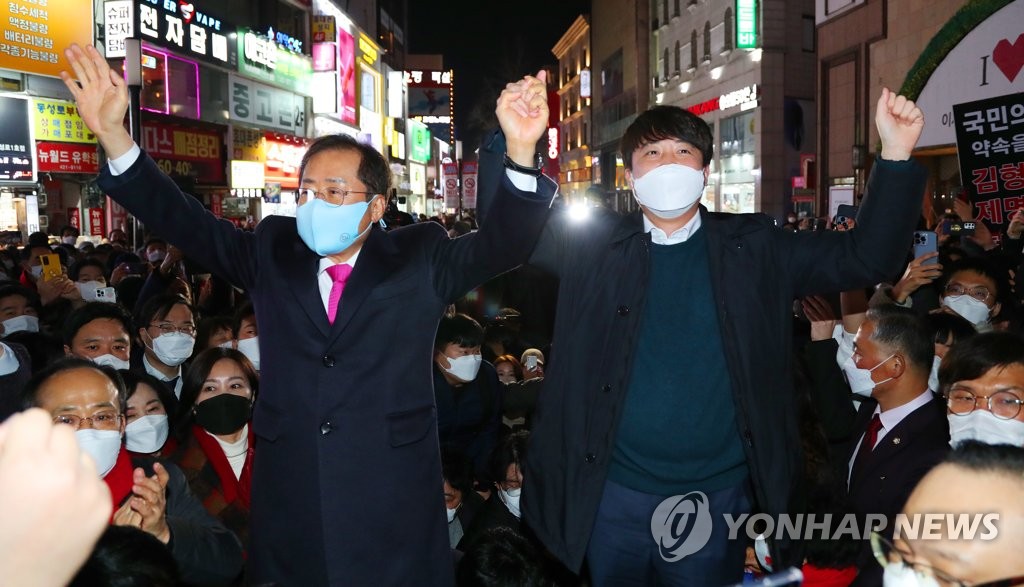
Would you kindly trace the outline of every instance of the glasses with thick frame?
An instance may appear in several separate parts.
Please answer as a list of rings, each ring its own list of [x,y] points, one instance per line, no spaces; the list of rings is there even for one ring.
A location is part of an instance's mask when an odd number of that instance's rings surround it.
[[[871,548],[875,559],[883,568],[892,563],[899,564],[910,569],[921,578],[931,578],[941,587],[1010,587],[1024,585],[1024,576],[1013,577],[982,583],[974,583],[957,578],[931,566],[923,563],[913,561],[913,552],[908,549],[902,550],[887,539],[876,532],[872,532],[870,539]]]
[[[196,328],[194,324],[187,324],[178,326],[168,322],[152,324],[150,326],[159,330],[163,334],[169,334],[177,332],[191,336],[195,336],[196,332]]]
[[[53,420],[54,424],[61,424],[73,426],[77,430],[81,430],[83,422],[88,421],[91,428],[98,430],[114,430],[118,429],[122,415],[112,410],[97,413],[91,416],[80,416],[76,414],[61,414],[54,417]]]
[[[360,191],[337,187],[326,187],[319,190],[308,188],[301,188],[295,191],[296,204],[301,206],[313,199],[321,199],[326,203],[335,206],[357,203],[367,201],[365,196],[375,193],[370,191]],[[361,199],[353,196],[354,193],[363,197]]]
[[[989,289],[983,286],[977,286],[968,288],[958,283],[949,283],[945,289],[945,296],[956,296],[967,295],[981,302],[985,303],[992,295]]]
[[[1007,420],[1015,419],[1020,413],[1024,400],[1009,391],[998,391],[988,396],[979,395],[967,389],[959,388],[954,385],[946,395],[947,405],[951,413],[958,416],[966,416],[975,410],[979,399],[987,401],[988,411],[994,416],[1000,419]]]

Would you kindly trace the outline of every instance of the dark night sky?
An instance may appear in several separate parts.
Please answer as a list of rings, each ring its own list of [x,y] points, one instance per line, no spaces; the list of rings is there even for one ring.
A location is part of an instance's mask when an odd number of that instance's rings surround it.
[[[588,11],[589,2],[585,0],[521,0],[514,2],[483,0],[455,2],[446,0],[409,0],[408,27],[408,52],[413,53],[444,54],[446,67],[454,69],[456,130],[459,139],[466,141],[465,149],[474,149],[483,125],[483,115],[493,115],[494,101],[504,84],[528,73],[535,73],[540,67],[558,63],[550,50],[578,16]]]

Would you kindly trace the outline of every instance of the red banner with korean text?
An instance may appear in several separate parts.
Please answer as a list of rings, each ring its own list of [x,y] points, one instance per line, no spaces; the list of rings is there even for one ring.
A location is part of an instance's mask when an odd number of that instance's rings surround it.
[[[985,221],[993,233],[1002,234],[1017,210],[1024,209],[1024,93],[1018,93],[953,106],[961,180],[975,209],[976,219]]]
[[[226,176],[221,133],[211,130],[185,127],[179,125],[145,120],[143,124],[143,147],[167,175],[192,177],[198,185],[226,185]]]
[[[96,144],[43,142],[36,142],[38,172],[72,173],[95,174],[99,172],[99,159]]]
[[[264,137],[265,171],[265,183],[280,183],[283,189],[296,189],[299,185],[299,168],[308,144],[306,140],[298,137],[267,132]]]
[[[68,224],[76,229],[81,230],[80,209],[76,207],[67,210],[68,220]]]
[[[104,213],[103,208],[87,208],[89,221],[88,234],[92,236],[104,236],[105,234]]]

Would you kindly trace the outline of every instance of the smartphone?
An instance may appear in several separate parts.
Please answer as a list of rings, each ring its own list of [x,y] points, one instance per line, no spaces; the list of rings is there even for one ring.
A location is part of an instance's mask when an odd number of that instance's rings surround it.
[[[915,259],[920,257],[925,254],[937,252],[937,237],[935,233],[930,231],[915,231],[913,238],[913,255]],[[924,262],[924,264],[934,264],[938,262],[936,256]]]
[[[63,272],[60,261],[60,257],[56,254],[47,254],[39,257],[42,268],[41,280],[46,281],[58,278],[62,275]]]
[[[116,290],[112,287],[107,287],[105,288],[100,288],[95,291],[95,301],[105,302],[112,303],[116,303]]]
[[[138,263],[126,263],[126,270],[128,274],[142,275],[146,273],[146,270],[149,263],[142,262]]]
[[[539,360],[536,355],[531,355],[526,357],[525,366],[527,370],[532,371],[536,370]]]
[[[962,222],[962,227],[959,233],[961,237],[970,236],[975,236],[976,224],[975,222]]]
[[[844,224],[849,220],[855,220],[859,210],[858,206],[846,204],[840,204],[837,209],[836,224]]]

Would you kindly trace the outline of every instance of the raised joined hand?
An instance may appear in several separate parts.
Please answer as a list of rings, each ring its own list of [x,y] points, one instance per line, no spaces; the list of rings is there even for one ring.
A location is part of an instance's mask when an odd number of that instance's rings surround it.
[[[881,157],[886,160],[893,161],[901,161],[908,160],[920,136],[924,126],[924,115],[914,102],[901,95],[898,95],[884,87],[876,106],[875,120],[882,146]]]

